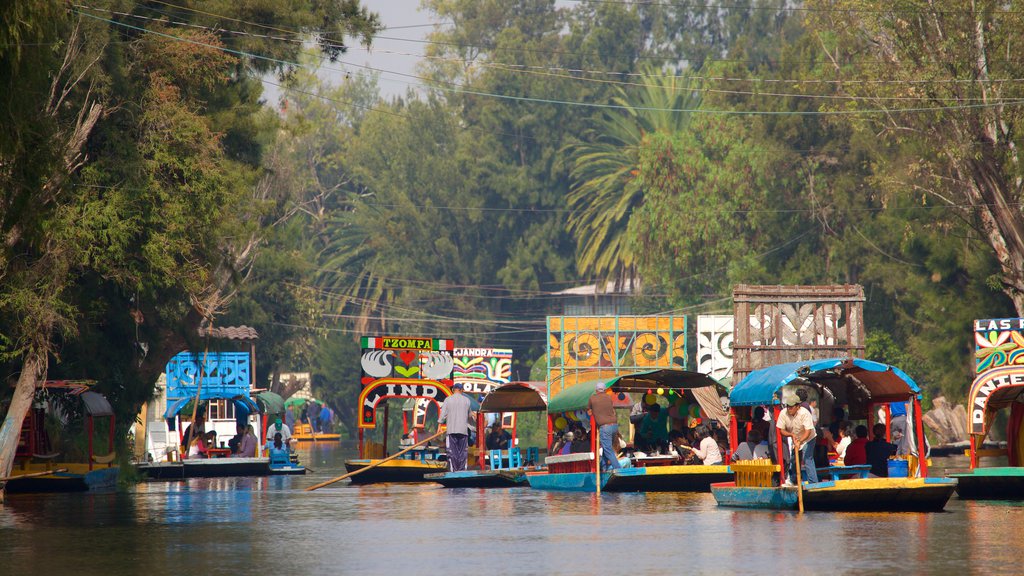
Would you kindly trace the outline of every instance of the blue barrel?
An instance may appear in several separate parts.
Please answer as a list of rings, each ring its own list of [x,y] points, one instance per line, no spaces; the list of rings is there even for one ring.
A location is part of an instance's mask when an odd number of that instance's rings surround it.
[[[888,477],[907,477],[909,470],[907,460],[888,460]]]

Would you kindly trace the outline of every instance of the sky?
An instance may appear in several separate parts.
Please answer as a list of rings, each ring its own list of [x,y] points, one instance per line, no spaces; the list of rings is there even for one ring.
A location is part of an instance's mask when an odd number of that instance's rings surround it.
[[[432,30],[432,14],[419,10],[420,0],[363,0],[363,5],[380,16],[385,29],[375,37],[369,50],[361,46],[352,46],[343,59],[350,64],[349,68],[360,70],[356,65],[377,68],[391,73],[381,73],[379,85],[382,95],[386,98],[404,94],[417,80],[397,74],[416,75],[415,67],[424,51],[425,46],[422,42]]]

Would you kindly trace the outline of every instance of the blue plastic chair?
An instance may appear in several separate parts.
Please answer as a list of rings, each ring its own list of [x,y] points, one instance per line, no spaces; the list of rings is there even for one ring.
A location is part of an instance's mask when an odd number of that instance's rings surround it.
[[[490,450],[490,466],[492,470],[502,469],[503,467],[502,451],[500,449]]]
[[[535,466],[539,466],[539,447],[528,447],[527,450],[525,460],[525,464]]]
[[[519,447],[513,447],[508,450],[509,454],[509,468],[522,468],[522,456],[521,451]]]

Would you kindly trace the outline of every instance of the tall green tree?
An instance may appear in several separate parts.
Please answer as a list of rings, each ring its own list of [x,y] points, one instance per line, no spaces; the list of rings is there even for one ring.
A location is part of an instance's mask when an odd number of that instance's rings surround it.
[[[643,75],[642,87],[628,91],[620,85],[616,87],[617,94],[610,102],[618,108],[604,113],[585,134],[582,140],[567,147],[571,169],[572,186],[567,199],[572,209],[567,225],[577,242],[577,269],[586,277],[615,280],[620,283],[637,278],[637,257],[628,240],[628,229],[631,216],[644,203],[644,189],[640,177],[641,149],[659,134],[671,136],[683,132],[690,122],[691,114],[700,104],[699,94],[690,89],[685,78],[658,70],[652,66],[643,66],[639,69]]]

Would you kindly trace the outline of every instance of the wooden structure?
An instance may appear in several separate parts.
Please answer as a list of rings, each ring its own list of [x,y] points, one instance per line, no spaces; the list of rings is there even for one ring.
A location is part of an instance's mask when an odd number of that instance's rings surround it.
[[[601,378],[609,379],[621,375],[658,369],[687,369],[687,324],[685,316],[551,316],[547,318],[547,334],[548,340],[547,365],[548,397],[552,398],[564,389],[583,382]]]
[[[733,380],[733,385],[741,381],[752,371],[774,365],[803,360],[837,357],[863,357],[865,342],[863,307],[865,299],[861,285],[772,286],[738,285],[734,290]]]

